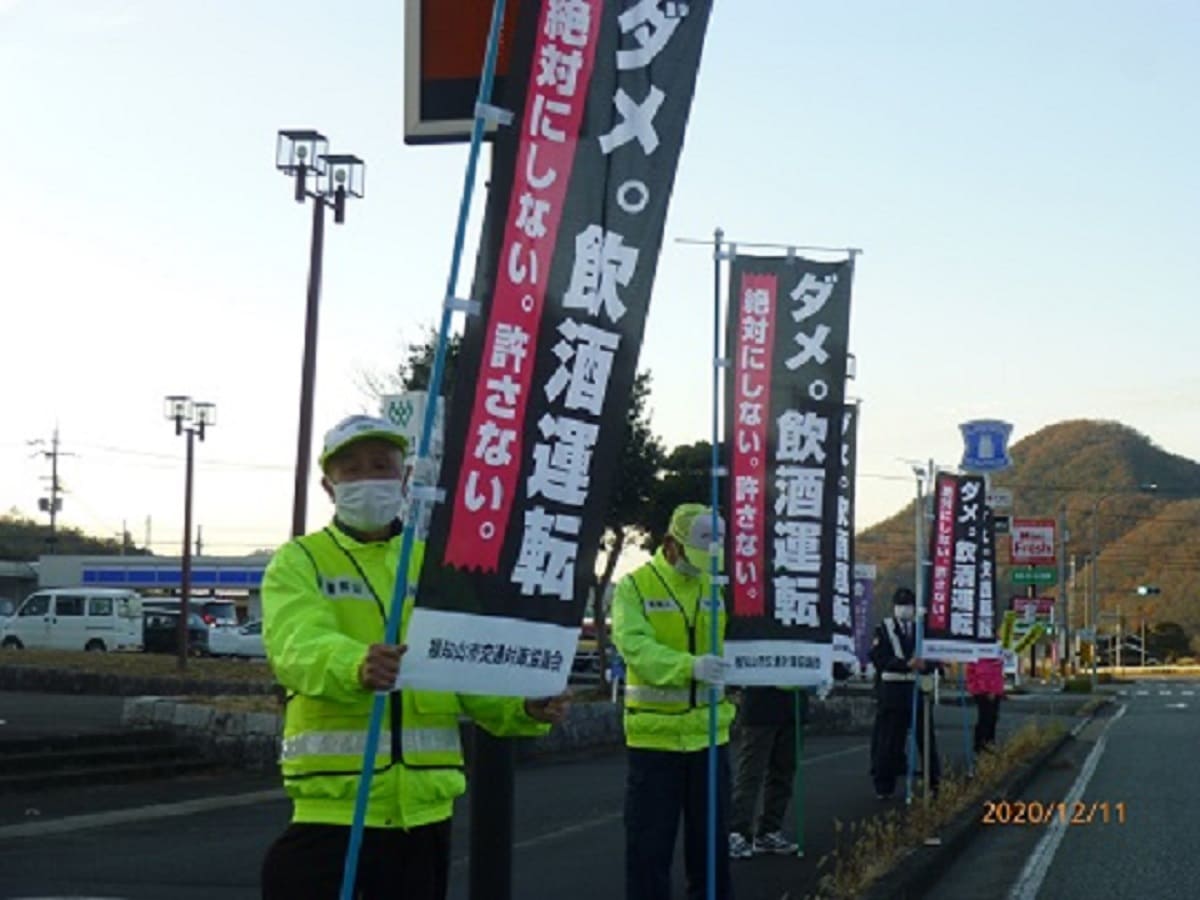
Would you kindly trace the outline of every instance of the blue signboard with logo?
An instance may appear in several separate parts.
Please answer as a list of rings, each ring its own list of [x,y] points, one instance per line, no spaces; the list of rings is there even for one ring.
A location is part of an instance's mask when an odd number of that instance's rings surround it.
[[[964,453],[960,468],[967,472],[993,472],[1009,468],[1012,464],[1007,445],[1012,429],[1012,424],[997,420],[974,420],[959,425],[964,441]]]

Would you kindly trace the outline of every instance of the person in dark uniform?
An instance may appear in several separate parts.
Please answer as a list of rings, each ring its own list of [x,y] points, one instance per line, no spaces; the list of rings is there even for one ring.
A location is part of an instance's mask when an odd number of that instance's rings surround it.
[[[907,764],[907,738],[912,716],[913,693],[917,686],[919,676],[940,669],[938,665],[916,657],[915,597],[910,589],[900,586],[893,595],[894,614],[876,625],[870,656],[875,669],[875,686],[877,705],[871,748],[871,773],[877,797],[882,800],[894,795],[897,779],[905,775]],[[930,785],[935,791],[940,780],[940,765],[931,717]],[[924,703],[919,701],[917,707],[916,734],[917,745],[923,759]]]

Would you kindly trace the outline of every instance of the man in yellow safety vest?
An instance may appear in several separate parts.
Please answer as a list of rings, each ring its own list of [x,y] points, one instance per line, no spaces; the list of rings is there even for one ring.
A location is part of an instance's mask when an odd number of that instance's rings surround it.
[[[262,588],[265,648],[275,676],[288,693],[280,762],[284,784],[295,805],[291,824],[269,849],[263,862],[263,900],[326,900],[338,896],[363,759],[374,691],[390,691],[376,758],[360,854],[356,896],[366,899],[442,900],[447,894],[452,804],[465,789],[458,717],[467,714],[496,735],[539,735],[565,716],[566,699],[530,700],[394,689],[404,651],[403,639],[412,605],[411,594],[404,604],[399,647],[382,643],[400,556],[405,438],[384,419],[352,415],[327,432],[320,460],[324,487],[336,507],[331,525],[288,542],[275,554],[265,573]],[[410,584],[417,582],[423,545],[416,544],[410,569]]]
[[[717,898],[723,900],[732,897],[728,853],[729,766],[727,748],[734,707],[722,694],[727,663],[722,659],[726,618],[723,602],[718,598],[714,608],[710,577],[711,553],[719,553],[722,525],[714,534],[712,509],[699,504],[683,504],[674,510],[663,543],[651,560],[618,582],[613,601],[613,639],[627,666],[624,725],[629,758],[625,804],[627,900],[667,900],[671,897],[670,870],[679,822],[683,818],[688,898],[705,897],[708,796],[709,703],[712,686],[717,686],[718,707]],[[711,637],[713,617],[717,618],[718,641],[714,647]]]

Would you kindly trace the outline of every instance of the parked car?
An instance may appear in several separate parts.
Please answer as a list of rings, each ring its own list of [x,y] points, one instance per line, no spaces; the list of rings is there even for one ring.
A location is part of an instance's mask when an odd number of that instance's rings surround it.
[[[191,597],[188,604],[189,612],[198,614],[207,625],[213,625],[233,627],[238,625],[236,605],[232,600],[195,597]],[[144,599],[145,610],[179,611],[181,601],[179,597],[157,597]]]
[[[209,639],[209,652],[215,656],[226,656],[250,658],[266,658],[262,635],[262,622],[257,619],[237,628],[210,628]]]
[[[178,638],[179,610],[158,610],[145,611],[144,620],[143,645],[146,652],[171,653],[178,653]],[[197,656],[206,655],[210,652],[209,647],[210,628],[204,621],[200,614],[190,612],[188,618],[188,655]]]
[[[38,591],[26,598],[14,615],[5,620],[0,635],[0,646],[11,649],[34,648],[99,651],[140,651],[143,645],[142,604],[140,594],[126,589],[73,588]]]

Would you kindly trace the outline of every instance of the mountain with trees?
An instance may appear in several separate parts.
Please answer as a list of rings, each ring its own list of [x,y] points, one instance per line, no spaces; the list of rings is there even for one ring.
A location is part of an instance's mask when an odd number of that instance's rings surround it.
[[[135,547],[126,535],[124,547],[121,540],[88,536],[78,529],[57,527],[52,539],[50,527],[36,522],[14,512],[0,516],[0,559],[8,561],[33,562],[41,555],[50,553],[68,555],[117,555],[123,552],[129,555],[146,555],[146,550]]]
[[[1108,421],[1074,420],[1047,426],[1011,447],[1012,467],[991,477],[992,488],[1008,488],[1013,493],[1013,517],[1065,518],[1067,529],[1067,588],[1073,628],[1082,627],[1091,579],[1095,576],[1101,612],[1122,615],[1127,630],[1171,624],[1180,626],[1198,650],[1200,641],[1200,463],[1167,452],[1131,427]],[[857,535],[856,560],[878,566],[875,616],[886,614],[894,587],[913,583],[915,544],[915,500],[898,513]],[[997,608],[1007,608],[1009,598],[1025,592],[1012,584],[1008,537],[997,536]],[[1158,587],[1158,594],[1138,594],[1138,586]],[[1098,548],[1098,566],[1092,566],[1092,545]],[[1059,587],[1039,592],[1056,596]],[[1102,624],[1110,628],[1115,619]]]

